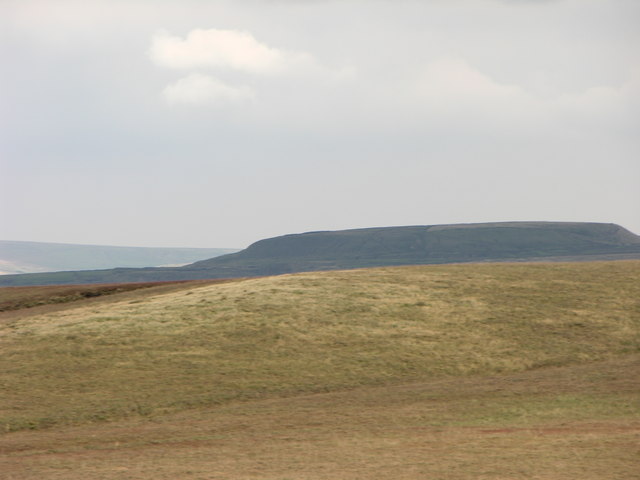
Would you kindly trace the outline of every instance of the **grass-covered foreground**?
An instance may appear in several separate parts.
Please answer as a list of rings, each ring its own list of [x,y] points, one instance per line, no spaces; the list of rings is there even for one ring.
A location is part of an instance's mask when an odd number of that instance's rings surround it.
[[[409,479],[460,480],[544,479],[553,480],[628,480],[638,478],[640,421],[638,414],[638,390],[640,386],[640,358],[636,355],[627,358],[598,362],[583,366],[555,367],[503,375],[446,379],[393,386],[363,387],[348,391],[234,403],[213,408],[200,408],[149,419],[130,419],[113,422],[7,434],[0,437],[0,471],[10,480],[76,480],[99,479],[145,480],[204,479],[318,480],[322,479],[367,480]]]
[[[0,406],[0,423],[6,431],[161,413],[275,395],[284,396],[434,378],[510,372],[605,359],[640,350],[640,263],[611,263],[543,265],[490,265],[394,268],[292,275],[208,286],[131,299],[77,307],[38,316],[29,316],[2,324],[0,371],[3,394]]]
[[[199,478],[203,479],[526,478],[632,478],[640,470],[638,442],[640,428],[640,262],[572,264],[470,265],[390,268],[291,275],[177,289],[163,292],[114,295],[89,304],[81,302],[47,313],[25,310],[0,319],[0,423],[6,433],[0,436],[0,471],[10,472],[10,478]]]

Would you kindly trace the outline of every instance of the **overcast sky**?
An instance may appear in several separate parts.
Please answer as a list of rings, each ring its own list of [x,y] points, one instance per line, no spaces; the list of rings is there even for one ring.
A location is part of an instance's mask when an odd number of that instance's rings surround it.
[[[640,7],[638,0],[376,0],[358,1],[246,0],[128,1],[0,0],[0,239],[137,246],[243,247],[259,239],[288,233],[379,226],[526,220],[614,222],[640,234]]]

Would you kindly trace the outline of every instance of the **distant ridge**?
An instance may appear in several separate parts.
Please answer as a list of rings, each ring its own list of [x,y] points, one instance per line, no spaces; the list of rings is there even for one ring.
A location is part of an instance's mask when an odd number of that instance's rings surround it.
[[[385,266],[481,262],[530,261],[580,261],[626,259],[640,259],[640,237],[616,224],[552,222],[504,222],[490,223],[417,226],[382,227],[336,231],[321,231],[286,235],[258,241],[242,251],[197,262],[183,267],[171,268],[120,269],[11,276],[0,276],[0,285],[18,285],[128,282],[259,276],[308,271],[331,270]]]
[[[237,251],[239,249],[219,248],[190,248],[130,247],[19,241],[0,240],[0,274],[48,272],[78,270],[93,270],[102,268],[131,267],[176,266]]]
[[[640,237],[615,224],[548,222],[506,222],[423,226],[382,227],[337,231],[321,231],[287,235],[258,241],[240,252],[198,262],[182,268],[193,269],[246,268],[245,273],[274,274],[290,271],[317,270],[393,265],[450,263],[488,261],[519,261],[560,257],[564,259],[586,260],[601,255],[640,255]]]

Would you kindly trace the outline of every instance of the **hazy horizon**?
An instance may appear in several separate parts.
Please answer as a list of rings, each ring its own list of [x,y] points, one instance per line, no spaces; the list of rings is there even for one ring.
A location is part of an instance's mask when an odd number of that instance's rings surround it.
[[[2,240],[139,247],[242,248],[258,240],[291,233],[373,227],[514,221],[612,222],[640,235],[640,52],[640,3],[629,0],[399,0],[330,0],[152,1],[6,0],[0,4],[0,58],[4,66],[0,87],[0,236]]]
[[[78,244],[62,242],[53,242],[9,239],[0,239],[0,242],[6,242],[46,244],[90,247],[103,247],[126,248],[138,248],[142,249],[149,248],[166,249],[164,248],[187,249],[198,249],[207,250],[211,249],[228,250],[241,250],[247,247],[251,244],[270,237],[265,237],[253,240],[248,244],[242,247],[230,247],[226,246],[218,247],[181,247],[177,246],[171,247],[166,247],[159,245],[138,246],[124,245],[87,244]],[[374,228],[397,227],[441,226],[447,224],[438,224],[436,225],[393,225],[381,226],[359,227],[353,230]],[[488,222],[491,223],[548,223],[545,221],[506,221],[504,222]],[[308,230],[299,232],[289,232],[282,235],[294,234],[313,233],[331,230]],[[632,233],[638,235],[637,233],[627,229]],[[452,225],[464,225],[464,223]],[[348,228],[342,230],[352,230]],[[474,224],[470,222],[465,224]],[[565,222],[569,224],[574,222]],[[619,226],[626,228],[622,225]]]

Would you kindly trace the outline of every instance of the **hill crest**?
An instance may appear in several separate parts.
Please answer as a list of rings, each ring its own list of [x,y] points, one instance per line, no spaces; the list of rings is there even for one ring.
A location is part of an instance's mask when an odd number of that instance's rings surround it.
[[[566,222],[497,222],[485,223],[379,227],[332,231],[317,231],[286,235],[260,240],[240,252],[197,262],[184,268],[206,268],[228,264],[243,260],[283,260],[331,261],[345,263],[344,268],[391,265],[445,263],[515,259],[529,259],[543,257],[619,253],[640,253],[640,237],[615,224]]]

